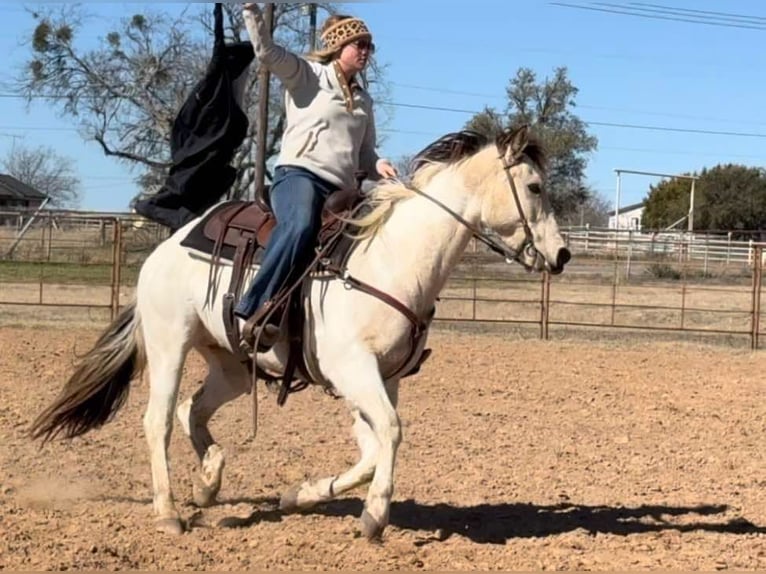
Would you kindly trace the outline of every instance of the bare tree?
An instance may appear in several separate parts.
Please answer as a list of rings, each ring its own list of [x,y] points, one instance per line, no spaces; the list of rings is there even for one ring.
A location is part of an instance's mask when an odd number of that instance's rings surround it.
[[[37,22],[31,36],[29,60],[16,82],[15,90],[31,101],[42,97],[78,125],[84,138],[98,143],[105,154],[138,169],[137,183],[148,193],[155,191],[170,165],[170,136],[175,116],[197,82],[203,77],[212,52],[213,23],[211,5],[188,4],[180,16],[174,17],[160,11],[149,11],[122,19],[119,23],[97,26],[106,30],[97,48],[83,49],[77,40],[90,21],[88,15],[76,4],[58,8],[45,6],[32,15]],[[246,195],[252,184],[257,124],[258,75],[253,64],[245,94],[245,105],[250,121],[247,136],[231,162],[238,175],[230,194],[235,197]],[[308,19],[301,3],[276,3],[275,8],[275,36],[280,43],[299,53],[307,51],[309,35]],[[271,158],[277,154],[284,127],[284,117],[279,87],[276,81],[270,91],[268,135],[266,157]],[[249,41],[238,4],[223,4],[226,42]],[[380,68],[372,68],[371,89],[385,90]],[[334,4],[318,4],[322,14],[335,12]]]
[[[3,171],[29,186],[48,196],[50,200],[49,206],[64,208],[73,208],[78,206],[80,201],[80,181],[76,174],[73,161],[69,158],[56,154],[52,148],[42,146],[35,148],[30,148],[14,145],[8,155],[0,160]]]

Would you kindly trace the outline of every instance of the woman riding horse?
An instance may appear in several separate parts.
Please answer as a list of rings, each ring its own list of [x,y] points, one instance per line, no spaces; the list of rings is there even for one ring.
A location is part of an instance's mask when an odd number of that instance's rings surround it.
[[[362,20],[343,15],[332,15],[323,25],[321,36],[323,48],[302,58],[274,42],[264,18],[256,3],[246,3],[242,12],[258,62],[278,77],[285,88],[286,123],[280,153],[269,193],[269,200],[277,222],[265,250],[260,269],[233,311],[245,323],[241,329],[246,350],[250,351],[258,329],[259,352],[268,350],[278,338],[279,328],[269,322],[259,325],[264,313],[255,313],[273,299],[289,278],[301,273],[321,225],[321,211],[325,200],[334,190],[355,187],[354,174],[361,169],[373,179],[395,177],[397,172],[388,160],[380,158],[376,151],[376,132],[372,100],[357,78],[365,69],[374,50],[371,33]]]

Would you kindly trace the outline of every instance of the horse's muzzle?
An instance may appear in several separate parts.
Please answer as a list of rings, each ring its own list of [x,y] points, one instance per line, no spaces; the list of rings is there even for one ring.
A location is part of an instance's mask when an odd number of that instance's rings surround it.
[[[571,252],[566,248],[560,248],[556,256],[556,260],[553,264],[549,262],[549,272],[554,275],[559,274],[563,271],[565,266],[571,259]]]

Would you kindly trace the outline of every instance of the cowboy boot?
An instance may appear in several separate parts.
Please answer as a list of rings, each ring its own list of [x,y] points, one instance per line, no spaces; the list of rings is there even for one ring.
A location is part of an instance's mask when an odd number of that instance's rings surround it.
[[[264,353],[271,349],[278,339],[280,334],[280,330],[278,326],[267,322],[262,325],[258,325],[259,315],[255,314],[246,321],[242,327],[241,332],[240,350],[252,355],[257,340],[257,352]]]

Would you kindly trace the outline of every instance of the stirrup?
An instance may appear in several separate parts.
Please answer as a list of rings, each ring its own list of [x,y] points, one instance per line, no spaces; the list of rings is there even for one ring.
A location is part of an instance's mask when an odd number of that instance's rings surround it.
[[[269,323],[262,325],[256,324],[259,318],[257,314],[248,319],[243,325],[240,343],[240,349],[248,354],[252,354],[257,340],[257,352],[264,353],[271,349],[278,339],[281,332],[278,327]]]

